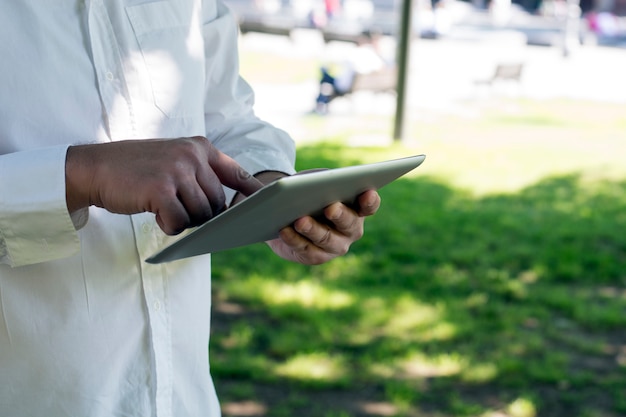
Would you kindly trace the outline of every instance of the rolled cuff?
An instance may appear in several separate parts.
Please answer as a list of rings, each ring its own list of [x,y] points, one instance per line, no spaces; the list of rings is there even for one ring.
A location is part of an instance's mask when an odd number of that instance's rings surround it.
[[[4,261],[14,267],[48,261],[73,255],[79,250],[80,244],[76,229],[66,205],[65,172],[65,162],[68,145],[12,153],[0,156],[0,246],[4,246]]]

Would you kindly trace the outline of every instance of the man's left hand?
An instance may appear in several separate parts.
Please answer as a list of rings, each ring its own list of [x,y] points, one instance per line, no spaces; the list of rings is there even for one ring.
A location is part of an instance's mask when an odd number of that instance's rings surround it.
[[[310,216],[303,217],[295,221],[293,225],[282,229],[278,238],[267,242],[274,252],[282,258],[303,264],[312,265],[322,264],[347,253],[351,245],[363,236],[365,217],[375,214],[379,208],[381,200],[379,194],[372,189],[363,193],[358,197],[356,207],[352,208],[341,203],[333,203],[324,210],[324,215],[328,221],[321,222]]]

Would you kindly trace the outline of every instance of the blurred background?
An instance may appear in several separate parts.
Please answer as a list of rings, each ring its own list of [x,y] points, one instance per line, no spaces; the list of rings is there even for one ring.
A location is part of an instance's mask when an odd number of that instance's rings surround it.
[[[411,11],[404,100],[396,94],[403,3],[398,0],[227,0],[239,19],[241,72],[256,92],[256,114],[290,133],[298,145],[297,168],[336,167],[424,153],[427,160],[417,170],[380,190],[384,202],[378,214],[366,220],[366,235],[345,256],[326,265],[309,267],[278,261],[263,244],[214,254],[214,325],[210,348],[212,369],[225,416],[364,417],[368,416],[593,417],[626,416],[626,48],[626,3],[622,0],[413,1]],[[385,65],[353,76],[351,90],[333,93],[328,105],[320,106],[322,67],[337,78],[364,45],[375,49]],[[398,112],[402,115],[402,135],[398,135]]]

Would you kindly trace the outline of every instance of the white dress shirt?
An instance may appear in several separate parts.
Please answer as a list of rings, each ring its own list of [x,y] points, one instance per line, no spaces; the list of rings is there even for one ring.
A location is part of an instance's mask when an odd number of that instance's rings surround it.
[[[253,173],[269,169],[293,173],[294,144],[285,133],[257,119],[252,112],[253,95],[248,85],[238,77],[236,24],[230,12],[215,0],[6,0],[0,4],[0,359],[0,416],[22,417],[215,416],[221,414],[209,372],[208,347],[211,300],[210,259],[209,255],[153,266],[142,261],[169,241],[156,225],[153,214],[116,215],[94,207],[71,219],[65,201],[65,156],[68,145],[145,138],[168,138],[203,135]]]

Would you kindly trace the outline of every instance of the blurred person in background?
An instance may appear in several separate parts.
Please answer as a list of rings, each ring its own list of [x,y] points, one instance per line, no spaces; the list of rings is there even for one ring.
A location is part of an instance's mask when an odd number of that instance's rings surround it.
[[[341,1],[339,0],[324,0],[325,9],[325,13],[328,20],[329,21],[333,19],[340,12],[341,6]]]
[[[319,93],[316,99],[315,112],[322,115],[327,113],[329,103],[335,98],[350,93],[356,76],[369,74],[381,71],[394,65],[394,61],[386,57],[381,49],[380,42],[382,36],[379,32],[365,31],[357,37],[357,43],[355,48],[351,48],[342,61],[337,63],[332,63],[325,65],[320,68],[321,73]]]
[[[173,240],[171,236],[204,222],[273,179],[294,173],[295,144],[286,133],[258,119],[253,112],[253,91],[238,75],[237,23],[226,7],[217,0],[159,1],[115,0],[68,0],[49,2],[24,0],[2,2],[0,17],[2,94],[0,98],[0,393],[0,416],[151,417],[220,416],[220,409],[207,362],[211,307],[211,266],[209,254],[157,266],[142,261]],[[305,216],[280,232],[280,238],[267,243],[275,253],[285,259],[306,264],[321,264],[345,253],[363,233],[364,216],[375,214],[380,202],[377,192],[369,191],[361,195],[353,208],[337,203],[326,208],[324,222]]]

